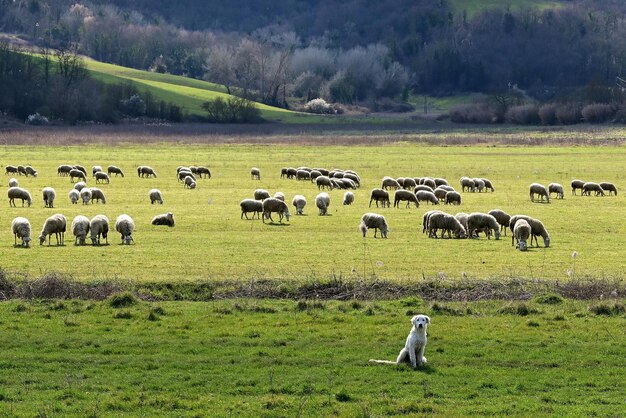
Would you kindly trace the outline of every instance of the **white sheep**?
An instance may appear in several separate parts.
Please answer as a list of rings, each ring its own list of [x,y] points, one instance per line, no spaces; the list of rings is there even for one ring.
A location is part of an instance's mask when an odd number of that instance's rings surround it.
[[[276,199],[278,199],[284,202],[285,200],[285,196],[283,192],[276,192],[273,197]]]
[[[396,189],[396,190],[401,188],[401,187],[397,180],[391,177],[387,176],[385,176],[384,178],[383,176],[381,188],[386,190],[387,189],[391,188]]]
[[[601,186],[597,183],[593,182],[588,182],[584,183],[583,188],[582,195],[585,195],[590,196],[592,191],[595,192],[595,196],[604,196],[604,191]]]
[[[490,192],[495,192],[495,188],[493,187],[492,183],[489,179],[483,178],[480,179],[484,182],[484,185],[485,189],[489,189],[492,191]]]
[[[260,170],[256,167],[252,167],[250,171],[251,177],[253,179],[260,180]]]
[[[83,204],[88,204],[90,201],[92,197],[92,193],[90,188],[86,187],[80,191],[80,196],[83,202]]]
[[[384,216],[379,214],[373,213],[366,213],[362,216],[359,228],[362,233],[364,238],[366,237],[367,230],[374,228],[374,237],[376,238],[377,231],[380,230],[382,238],[387,238],[388,233],[389,229],[387,222]]]
[[[8,186],[11,187],[19,187],[19,183],[17,179],[13,178],[12,177],[9,181]]]
[[[296,215],[303,215],[303,210],[307,203],[306,198],[302,195],[295,195],[293,199],[292,200],[292,205],[295,207],[296,211]]]
[[[549,194],[555,193],[557,198],[559,199],[563,199],[564,197],[564,189],[562,185],[558,183],[550,183],[548,186],[548,190]]]
[[[462,224],[466,231],[469,231],[468,219],[469,215],[466,213],[462,212],[455,214],[455,218]]]
[[[343,201],[343,205],[351,205],[354,201],[355,197],[353,192],[350,192],[348,191],[344,193]]]
[[[90,231],[90,220],[86,216],[80,215],[76,215],[71,224],[71,231],[75,237],[75,241],[74,245],[85,245],[87,235]]]
[[[461,177],[460,182],[462,189],[463,192],[467,191],[466,190],[470,192],[474,192],[475,190],[475,184],[473,180],[471,178],[464,176],[465,177]]]
[[[514,228],[516,223],[521,219],[526,220],[531,227],[531,240],[530,245],[532,245],[533,238],[538,246],[538,242],[537,237],[540,236],[542,237],[545,247],[550,247],[551,238],[547,230],[544,225],[540,220],[524,215],[515,215],[511,217],[509,225],[511,232],[514,232]],[[512,234],[512,245],[514,245],[514,237]]]
[[[69,199],[72,204],[77,204],[77,203],[80,198],[80,192],[75,189],[71,189],[68,194]]]
[[[152,205],[156,202],[160,204],[163,204],[163,200],[162,193],[157,189],[152,189],[149,191],[149,195],[150,199]]]
[[[263,201],[264,200],[270,198],[270,194],[267,190],[263,189],[256,189],[254,192],[254,199]]]
[[[31,235],[31,226],[27,218],[19,217],[15,217],[12,222],[12,231],[14,235],[14,245],[17,246],[17,240],[19,237],[22,241],[22,247],[30,247]]]
[[[532,183],[529,187],[530,192],[530,196],[531,202],[534,202],[534,196],[536,195],[540,197],[542,202],[544,200],[544,196],[547,201],[547,203],[550,203],[550,197],[547,189],[544,185],[537,183]]]
[[[519,219],[515,224],[513,231],[513,236],[516,242],[516,247],[519,247],[520,251],[527,251],[527,241],[531,234],[532,229],[530,225],[527,221],[523,219]]]
[[[320,190],[324,188],[331,190],[333,189],[333,184],[330,178],[327,176],[321,175],[323,176],[318,176],[315,180],[315,181],[319,191]]]
[[[92,245],[101,245],[101,238],[104,238],[107,245],[108,245],[108,241],[109,221],[108,217],[100,214],[93,217],[90,222],[90,228]]]
[[[24,207],[25,200],[30,208],[32,203],[32,199],[30,193],[25,189],[18,187],[9,188],[7,193],[8,195],[10,206],[16,207],[15,203],[15,199],[22,199],[22,207]]]
[[[438,230],[441,230],[441,237],[442,239],[447,231],[450,239],[453,232],[456,238],[465,238],[467,234],[466,230],[462,224],[452,215],[441,212],[437,212],[431,214],[428,218],[428,236],[431,238],[437,238],[436,234]]]
[[[475,190],[477,190],[479,193],[482,192],[485,187],[485,182],[480,178],[473,178]]]
[[[51,187],[46,187],[42,189],[42,193],[44,202],[46,208],[53,208],[54,206],[54,201],[56,197],[56,193],[55,190]]]
[[[57,245],[64,245],[64,234],[66,230],[67,223],[67,219],[61,214],[55,214],[46,219],[39,238],[40,242],[42,246],[48,236],[48,245],[50,245],[51,235],[55,234],[56,241]]]
[[[110,179],[108,174],[102,171],[100,171],[95,173],[96,183],[104,183],[108,184],[110,183]]]
[[[135,224],[133,220],[129,215],[125,214],[121,214],[116,218],[115,227],[116,231],[121,234],[122,244],[130,245],[130,243],[134,241],[132,234],[135,228]]]
[[[101,202],[102,204],[106,204],[106,198],[102,190],[97,188],[92,187],[91,189],[90,187],[91,194],[91,198],[92,202],[97,201]]]
[[[138,169],[140,177],[152,177],[156,178],[157,176],[155,170],[148,166],[140,166]]]
[[[488,239],[490,239],[493,231],[496,240],[500,240],[500,226],[494,216],[485,213],[473,212],[468,217],[468,229],[467,233],[469,238],[477,237],[479,232],[485,232]]]
[[[158,215],[153,218],[151,222],[152,225],[164,225],[170,227],[174,227],[175,225],[175,221],[174,216],[172,212],[168,212],[168,213]]]
[[[317,195],[315,199],[316,206],[318,207],[319,211],[319,215],[327,215],[329,204],[330,206],[330,197],[327,192],[322,192]]]
[[[420,190],[415,193],[418,201],[424,201],[437,205],[439,204],[439,200],[435,195],[433,192],[431,192],[423,190]]]
[[[256,213],[257,219],[259,219],[262,212],[263,211],[262,202],[258,200],[250,199],[245,199],[240,202],[241,212],[242,210],[241,217],[242,220],[245,215],[245,219],[249,219],[247,214],[252,212],[252,218],[253,220]]]
[[[102,167],[98,165],[94,165],[92,168],[92,173],[93,177],[96,177],[96,174],[103,171]]]
[[[284,201],[278,199],[272,198],[264,199],[262,205],[263,211],[262,216],[263,224],[268,217],[272,223],[274,222],[272,216],[271,218],[271,213],[279,213],[279,221],[281,224],[284,216],[288,222],[289,220],[290,214],[288,206]]]
[[[74,189],[75,189],[80,192],[86,187],[86,183],[82,181],[81,181],[74,184]]]

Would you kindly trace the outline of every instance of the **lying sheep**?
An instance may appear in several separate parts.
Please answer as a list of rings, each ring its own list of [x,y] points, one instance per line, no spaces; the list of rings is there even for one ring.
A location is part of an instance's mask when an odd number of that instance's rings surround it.
[[[582,190],[581,191],[582,194],[583,186],[585,182],[581,180],[573,179],[571,182],[572,195],[576,195],[576,190],[578,189]]]
[[[108,243],[109,219],[104,215],[96,215],[91,219],[90,224],[90,228],[92,245],[101,245],[101,238],[104,238],[107,245]]]
[[[91,189],[90,187],[91,195],[91,199],[92,203],[95,201],[101,202],[102,204],[106,204],[106,198],[102,190],[97,188],[92,187]]]
[[[362,216],[359,228],[362,233],[364,238],[366,237],[367,230],[372,228],[375,230],[374,237],[376,238],[378,230],[380,230],[382,238],[386,239],[389,231],[389,228],[386,220],[384,216],[379,214],[373,213],[366,213]]]
[[[27,176],[31,175],[29,176],[37,177],[38,173],[34,168],[28,165],[24,167],[25,171],[25,175]]]
[[[535,196],[536,195],[540,197],[542,202],[546,198],[547,203],[550,203],[550,197],[547,188],[541,184],[537,183],[533,183],[529,186],[530,194],[530,198],[531,202],[534,202],[534,198]]]
[[[110,177],[114,173],[116,177],[120,174],[123,178],[124,177],[124,173],[123,172],[119,167],[112,165],[111,165],[107,167],[107,173]]]
[[[288,222],[290,215],[288,205],[283,201],[273,198],[268,198],[263,201],[262,206],[263,211],[262,216],[263,224],[268,217],[272,223],[274,222],[271,216],[272,213],[279,213],[279,221],[281,224],[284,216]]]
[[[29,192],[25,189],[18,187],[9,188],[7,193],[8,195],[10,206],[16,207],[15,203],[15,199],[22,199],[22,207],[24,207],[25,200],[30,208],[32,201],[31,196]]]
[[[564,197],[564,189],[562,185],[558,183],[550,183],[548,186],[548,192],[551,197],[552,193],[556,194],[556,198],[559,199],[563,199]]]
[[[461,199],[461,194],[455,191],[447,191],[445,195],[445,203],[446,205],[450,204],[457,205],[461,205],[462,197]]]
[[[333,185],[331,179],[327,176],[321,175],[323,176],[318,176],[315,180],[317,186],[319,191],[320,190],[326,188],[330,190],[334,189],[333,188]]]
[[[613,183],[605,182],[598,183],[604,192],[605,191],[609,192],[609,196],[610,195],[614,193],[617,197],[617,190],[616,186]]]
[[[374,189],[372,189],[371,194],[370,202],[369,203],[369,207],[372,207],[371,206],[372,201],[375,201],[376,205],[377,208],[380,201],[382,207],[391,207],[390,202],[389,193],[385,190],[377,188]]]
[[[431,210],[426,212],[425,212],[423,216],[423,231],[421,232],[426,233],[428,230],[428,222],[431,216],[436,213],[443,213],[442,211],[438,210]]]
[[[502,234],[502,231],[506,237],[506,233],[508,226],[509,228],[510,220],[511,216],[505,212],[499,209],[489,210],[488,214],[494,217],[500,226],[500,230]]]
[[[74,179],[80,179],[85,182],[87,182],[87,179],[85,173],[84,174],[81,170],[75,169],[73,167],[69,173],[70,180],[73,184],[75,182]]]
[[[132,234],[135,228],[135,224],[133,220],[129,215],[125,214],[121,214],[116,218],[115,227],[116,231],[121,234],[122,244],[130,245],[130,243],[134,241]]]
[[[260,219],[260,215],[263,210],[261,201],[252,199],[245,199],[240,202],[241,212],[241,220],[245,216],[246,219],[249,219],[247,215],[248,213],[252,213],[252,218],[253,220],[256,213],[258,219]]]
[[[317,195],[315,199],[316,206],[318,207],[319,211],[319,215],[324,216],[322,215],[327,215],[329,204],[330,206],[330,197],[328,193],[322,192]]]
[[[490,239],[493,231],[496,240],[500,240],[500,226],[494,216],[485,213],[473,212],[468,217],[468,228],[467,233],[469,238],[478,237],[479,232],[485,232],[488,239]]]
[[[86,187],[87,187],[85,182],[81,181],[74,184],[74,189],[75,189],[80,192],[81,191]]]
[[[531,240],[530,244],[532,245],[533,237],[537,246],[538,246],[538,242],[537,237],[540,236],[542,237],[545,247],[549,247],[551,240],[550,236],[544,225],[540,220],[532,218],[528,216],[524,215],[515,215],[511,217],[509,225],[511,232],[513,232],[516,223],[521,219],[523,219],[527,221],[531,227]],[[514,236],[512,236],[512,245],[514,245]]]
[[[55,234],[56,241],[57,245],[64,245],[64,234],[66,230],[66,226],[67,222],[66,218],[61,214],[55,214],[46,219],[43,228],[39,237],[40,245],[44,245],[43,244],[48,236],[48,244],[50,247],[51,235]]]
[[[431,214],[428,219],[428,236],[431,238],[437,238],[436,234],[438,230],[441,230],[441,237],[442,239],[447,231],[448,237],[452,239],[452,232],[456,238],[465,238],[467,235],[466,231],[462,224],[452,215],[442,212]]]
[[[284,193],[280,192],[276,192],[273,197],[280,200],[285,201],[285,197]]]
[[[104,183],[108,184],[110,183],[110,179],[108,174],[102,171],[100,171],[95,173],[96,183]]]
[[[260,180],[260,170],[256,167],[252,167],[250,171],[251,177],[253,179]]]
[[[158,215],[153,218],[151,222],[152,225],[164,225],[169,227],[173,227],[175,226],[175,222],[174,217],[172,212],[168,212],[168,213]]]
[[[86,237],[90,230],[90,221],[87,217],[82,215],[77,215],[73,220],[71,224],[71,231],[75,237],[75,241],[74,245],[79,245],[83,246],[86,242]]]
[[[54,201],[56,197],[56,193],[54,189],[51,187],[46,187],[42,189],[43,200],[46,208],[53,208],[54,206]]]
[[[460,182],[462,188],[462,192],[465,192],[466,190],[470,192],[474,192],[475,190],[475,184],[474,182],[471,178],[463,176],[465,177],[461,177]]]
[[[396,189],[396,190],[401,188],[400,184],[395,179],[388,176],[385,176],[384,178],[383,176],[381,188],[385,190],[391,188]]]
[[[157,189],[151,189],[149,192],[149,197],[152,205],[156,202],[160,204],[163,204],[163,200],[162,193]]]
[[[264,200],[270,198],[270,194],[267,190],[261,189],[256,189],[254,192],[254,199],[257,200]]]
[[[417,198],[417,200],[421,202],[424,201],[431,203],[434,205],[438,205],[439,203],[439,199],[435,196],[433,192],[423,191],[425,190],[420,190],[415,194]]]
[[[11,178],[8,183],[8,186],[11,187],[19,187],[19,183],[17,179],[13,178]]]
[[[80,191],[80,196],[82,200],[84,205],[89,203],[92,197],[92,193],[90,188],[86,187]]]
[[[293,199],[292,200],[292,205],[295,207],[297,216],[298,215],[303,215],[303,210],[306,205],[307,202],[305,197],[301,195],[295,195]]]
[[[355,198],[354,193],[347,191],[349,192],[345,192],[343,198],[343,205],[351,205],[354,201]]]
[[[71,189],[68,194],[69,199],[72,204],[77,204],[78,200],[80,199],[80,195],[79,191],[75,189]]]
[[[17,246],[17,240],[19,237],[22,241],[22,246],[27,248],[30,247],[31,235],[31,226],[27,218],[19,217],[15,217],[12,222],[12,231],[14,235],[14,246]]]
[[[401,189],[403,190],[396,190],[394,197],[394,207],[399,207],[400,201],[407,201],[406,208],[408,208],[411,202],[413,202],[416,208],[419,208],[419,202],[417,196],[412,191]]]
[[[157,177],[156,173],[153,168],[152,168],[148,166],[140,166],[140,177],[145,177],[147,178],[152,177],[156,178]]]
[[[583,188],[582,195],[585,195],[590,196],[592,191],[595,192],[595,196],[604,196],[604,192],[602,188],[598,183],[592,182],[588,182],[584,183]]]
[[[527,241],[531,235],[532,230],[530,225],[527,221],[523,219],[519,219],[515,224],[513,231],[513,236],[515,240],[515,244],[516,248],[519,247],[520,251],[527,251]]]

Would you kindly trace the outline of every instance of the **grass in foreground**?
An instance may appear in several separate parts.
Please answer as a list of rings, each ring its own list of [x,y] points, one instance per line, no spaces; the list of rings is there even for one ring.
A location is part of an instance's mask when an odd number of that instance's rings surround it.
[[[3,348],[0,379],[0,406],[3,416],[209,416],[473,416],[477,415],[516,416],[620,416],[624,401],[626,339],[623,301],[575,302],[552,297],[539,302],[487,302],[459,304],[426,303],[414,297],[393,302],[343,302],[236,300],[206,303],[175,302],[152,304],[122,296],[101,302],[49,300],[27,302],[13,301],[0,304],[0,343]],[[429,364],[415,371],[405,366],[371,365],[368,358],[394,359],[408,334],[410,316],[416,313],[430,314],[432,321],[426,355]]]

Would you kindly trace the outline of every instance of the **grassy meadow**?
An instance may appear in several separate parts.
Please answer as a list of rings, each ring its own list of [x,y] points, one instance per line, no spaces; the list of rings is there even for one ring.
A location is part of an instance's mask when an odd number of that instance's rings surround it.
[[[438,147],[392,142],[378,146],[234,145],[191,145],[183,143],[136,145],[44,146],[0,146],[0,164],[29,164],[39,170],[38,178],[19,177],[20,185],[32,192],[33,206],[10,208],[6,196],[8,175],[0,187],[5,206],[0,216],[1,267],[11,275],[38,276],[53,270],[81,280],[122,279],[159,281],[280,279],[299,280],[340,276],[348,280],[375,278],[408,283],[425,278],[536,278],[565,281],[572,277],[624,279],[626,271],[626,219],[623,215],[626,156],[625,147],[548,146],[540,147],[502,146],[452,146]],[[422,214],[433,207],[424,203],[418,208],[368,208],[370,189],[379,187],[382,176],[445,176],[456,189],[461,175],[491,178],[496,193],[464,193],[461,207],[437,206],[448,213],[482,211],[498,208],[512,214],[526,214],[542,220],[552,236],[551,248],[533,248],[525,254],[512,249],[510,235],[498,241],[483,238],[472,240],[428,239],[422,232]],[[122,246],[119,234],[111,231],[108,246],[74,246],[72,233],[67,232],[65,247],[39,246],[36,239],[46,218],[56,212],[68,217],[68,227],[75,215],[106,214],[112,225],[119,214],[126,213],[133,217],[137,225],[132,246]],[[341,206],[343,190],[332,190],[329,216],[319,216],[314,201],[318,191],[314,184],[279,178],[281,166],[300,166],[354,169],[362,176],[362,187],[355,191],[356,201],[352,206]],[[84,165],[90,171],[92,165],[117,165],[126,172],[126,178],[113,177],[110,184],[98,185],[107,195],[107,204],[71,205],[66,194],[73,186],[68,177],[57,177],[56,167],[64,163]],[[304,216],[293,216],[286,224],[264,224],[259,220],[240,220],[239,201],[251,197],[256,188],[285,192],[289,204],[294,194],[303,194],[308,200]],[[615,182],[620,195],[602,198],[571,196],[568,187],[571,178]],[[389,239],[362,238],[357,228],[362,214],[371,210],[385,215],[391,228]],[[567,188],[565,199],[546,204],[530,203],[527,186],[534,181],[546,184],[557,181]],[[196,190],[187,190],[176,180],[175,171],[178,165],[206,165],[212,170],[213,178],[199,180]],[[31,249],[15,248],[10,226],[16,215],[30,219],[35,239]],[[175,228],[150,226],[152,216],[169,211],[175,213]],[[44,186],[53,186],[58,194],[54,209],[45,209],[40,192]],[[158,179],[140,179],[135,172],[137,165],[150,165],[157,171]],[[164,196],[164,205],[151,205],[147,194],[151,188],[159,188]],[[261,169],[262,181],[251,180],[249,170],[254,165]],[[96,187],[90,176],[88,184]]]

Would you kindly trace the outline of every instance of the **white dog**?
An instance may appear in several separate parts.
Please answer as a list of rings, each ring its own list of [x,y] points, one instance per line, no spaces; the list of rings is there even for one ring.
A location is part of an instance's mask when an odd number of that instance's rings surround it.
[[[399,364],[408,360],[413,368],[425,364],[428,360],[424,357],[424,353],[427,342],[427,327],[430,322],[430,318],[425,315],[416,315],[411,319],[412,327],[407,337],[405,346],[400,352],[395,362],[391,361],[370,359],[369,361],[371,362],[387,364]]]

